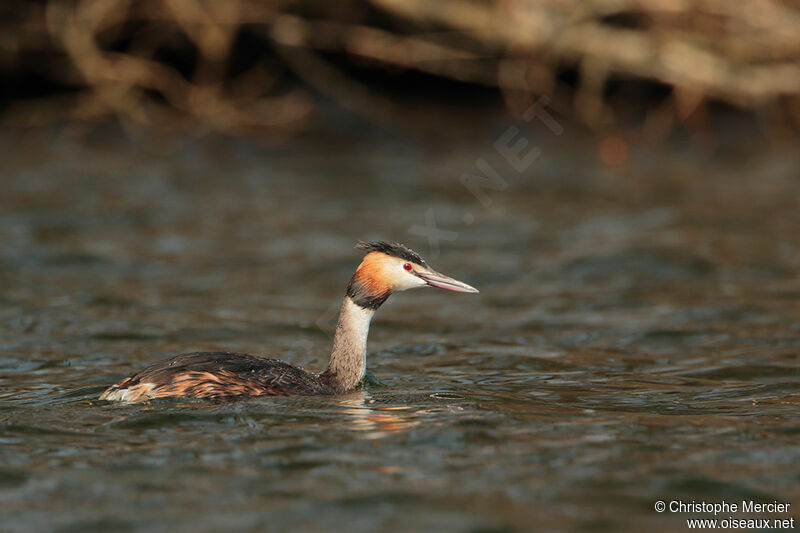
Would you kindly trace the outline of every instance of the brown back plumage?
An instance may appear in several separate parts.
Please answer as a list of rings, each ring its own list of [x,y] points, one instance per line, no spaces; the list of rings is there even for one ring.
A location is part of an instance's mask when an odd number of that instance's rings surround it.
[[[109,388],[99,399],[106,400],[121,400],[133,402],[170,397],[188,397],[216,401],[230,400],[244,397],[265,396],[324,394],[333,392],[317,376],[278,360],[232,352],[198,352],[185,354],[154,363],[137,374]]]

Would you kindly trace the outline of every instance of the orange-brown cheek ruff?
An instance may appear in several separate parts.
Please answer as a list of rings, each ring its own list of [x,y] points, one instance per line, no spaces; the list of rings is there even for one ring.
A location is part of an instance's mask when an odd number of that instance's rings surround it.
[[[366,255],[354,274],[347,288],[347,295],[360,307],[368,309],[377,309],[391,294],[392,280],[389,274],[392,265],[392,259],[379,252],[371,252]]]

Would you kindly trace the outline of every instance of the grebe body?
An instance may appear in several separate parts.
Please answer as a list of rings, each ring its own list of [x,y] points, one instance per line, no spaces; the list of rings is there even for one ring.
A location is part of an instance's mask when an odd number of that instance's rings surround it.
[[[477,289],[432,270],[416,252],[400,244],[380,241],[371,243],[359,242],[357,247],[367,252],[350,281],[340,310],[328,367],[323,373],[312,373],[278,360],[254,355],[228,352],[200,352],[183,354],[152,364],[140,372],[110,387],[101,395],[99,399],[132,403],[161,398],[192,398],[215,401],[228,401],[261,396],[339,394],[356,388],[362,381],[366,372],[367,339],[371,320],[375,312],[392,293],[417,287],[432,286],[460,292],[477,293]]]
[[[335,391],[318,376],[279,360],[247,354],[230,352],[194,352],[180,355],[154,363],[138,373],[112,386],[100,396],[100,400],[117,400],[127,402],[136,402],[160,398],[193,398],[217,401],[228,401],[257,396],[271,396],[331,394]]]

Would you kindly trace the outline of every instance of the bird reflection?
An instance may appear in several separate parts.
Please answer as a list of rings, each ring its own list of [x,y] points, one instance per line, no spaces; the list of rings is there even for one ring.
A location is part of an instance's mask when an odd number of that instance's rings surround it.
[[[413,415],[411,406],[384,406],[378,407],[373,404],[374,401],[367,391],[362,389],[336,398],[335,403],[341,407],[343,412],[348,418],[346,424],[352,429],[361,433],[361,437],[365,439],[379,439],[391,435],[405,432],[419,424],[419,420]]]

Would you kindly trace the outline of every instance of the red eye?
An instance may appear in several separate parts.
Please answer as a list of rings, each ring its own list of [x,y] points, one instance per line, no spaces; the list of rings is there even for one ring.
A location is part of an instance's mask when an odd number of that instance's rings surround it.
[[[404,263],[403,268],[407,271],[411,271],[412,269],[412,265],[409,263]]]

